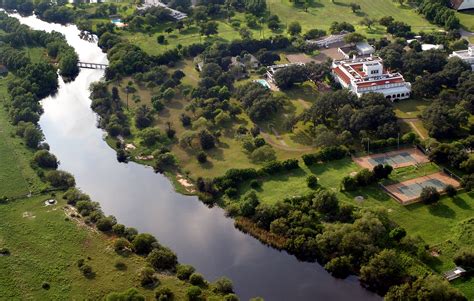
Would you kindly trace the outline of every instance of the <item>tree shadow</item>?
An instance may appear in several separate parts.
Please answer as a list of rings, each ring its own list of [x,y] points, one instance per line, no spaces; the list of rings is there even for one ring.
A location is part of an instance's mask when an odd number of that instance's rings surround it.
[[[473,208],[463,199],[457,196],[456,196],[454,197],[453,198],[453,203],[460,208],[467,210],[469,210]]]
[[[454,218],[456,215],[455,211],[450,208],[446,205],[442,203],[436,203],[438,204],[429,205],[429,209],[428,209],[431,214],[439,217],[448,218]]]

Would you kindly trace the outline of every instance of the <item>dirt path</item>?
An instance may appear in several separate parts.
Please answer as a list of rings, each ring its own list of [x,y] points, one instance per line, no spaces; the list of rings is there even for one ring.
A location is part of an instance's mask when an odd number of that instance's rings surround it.
[[[405,122],[410,125],[411,128],[423,139],[429,138],[421,132],[416,125],[415,122],[419,122],[422,121],[418,118],[400,118],[400,120]]]

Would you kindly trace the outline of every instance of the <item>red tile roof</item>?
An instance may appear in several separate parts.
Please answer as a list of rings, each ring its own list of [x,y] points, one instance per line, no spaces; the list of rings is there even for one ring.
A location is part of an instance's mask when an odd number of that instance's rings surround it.
[[[333,68],[333,72],[344,82],[348,85],[352,82],[351,81],[349,77],[339,68],[341,67],[335,67],[337,68]]]

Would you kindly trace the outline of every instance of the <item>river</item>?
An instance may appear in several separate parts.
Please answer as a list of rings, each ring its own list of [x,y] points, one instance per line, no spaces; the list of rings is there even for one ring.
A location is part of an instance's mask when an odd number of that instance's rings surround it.
[[[380,297],[362,288],[355,277],[345,280],[339,280],[332,277],[319,264],[301,262],[289,254],[267,247],[254,238],[235,229],[232,219],[226,217],[221,208],[209,208],[193,196],[184,196],[175,192],[169,180],[161,174],[154,173],[152,169],[132,162],[127,164],[117,162],[115,152],[104,141],[104,132],[96,127],[97,117],[90,107],[89,90],[90,84],[103,78],[103,71],[83,69],[74,81],[65,84],[61,79],[57,94],[42,101],[44,111],[40,123],[52,152],[60,159],[60,168],[70,172],[75,176],[78,187],[100,203],[105,214],[116,216],[119,222],[156,236],[162,244],[170,247],[176,252],[181,263],[191,264],[211,282],[221,276],[228,276],[233,282],[236,293],[244,300],[257,296],[263,297],[267,300],[380,300]],[[96,44],[79,39],[79,30],[73,25],[65,26],[44,22],[33,16],[27,17],[14,16],[23,23],[37,30],[62,32],[78,53],[82,62],[106,63],[107,59]]]

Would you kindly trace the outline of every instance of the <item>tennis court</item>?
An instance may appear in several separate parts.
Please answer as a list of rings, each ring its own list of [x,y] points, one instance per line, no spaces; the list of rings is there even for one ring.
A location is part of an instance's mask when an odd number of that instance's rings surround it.
[[[354,162],[355,162],[362,167],[371,169],[377,165],[381,164],[384,165],[390,165],[394,168],[399,168],[414,165],[425,163],[429,163],[429,159],[419,150],[415,148],[409,148],[383,153],[370,155],[361,157],[353,158]]]
[[[424,187],[432,187],[436,188],[439,192],[443,191],[447,185],[451,185],[456,188],[460,187],[460,183],[455,179],[450,177],[446,174],[442,172],[432,174],[425,176],[416,178],[392,185],[384,186],[384,189],[391,195],[403,204],[408,204],[414,202],[418,200]]]

